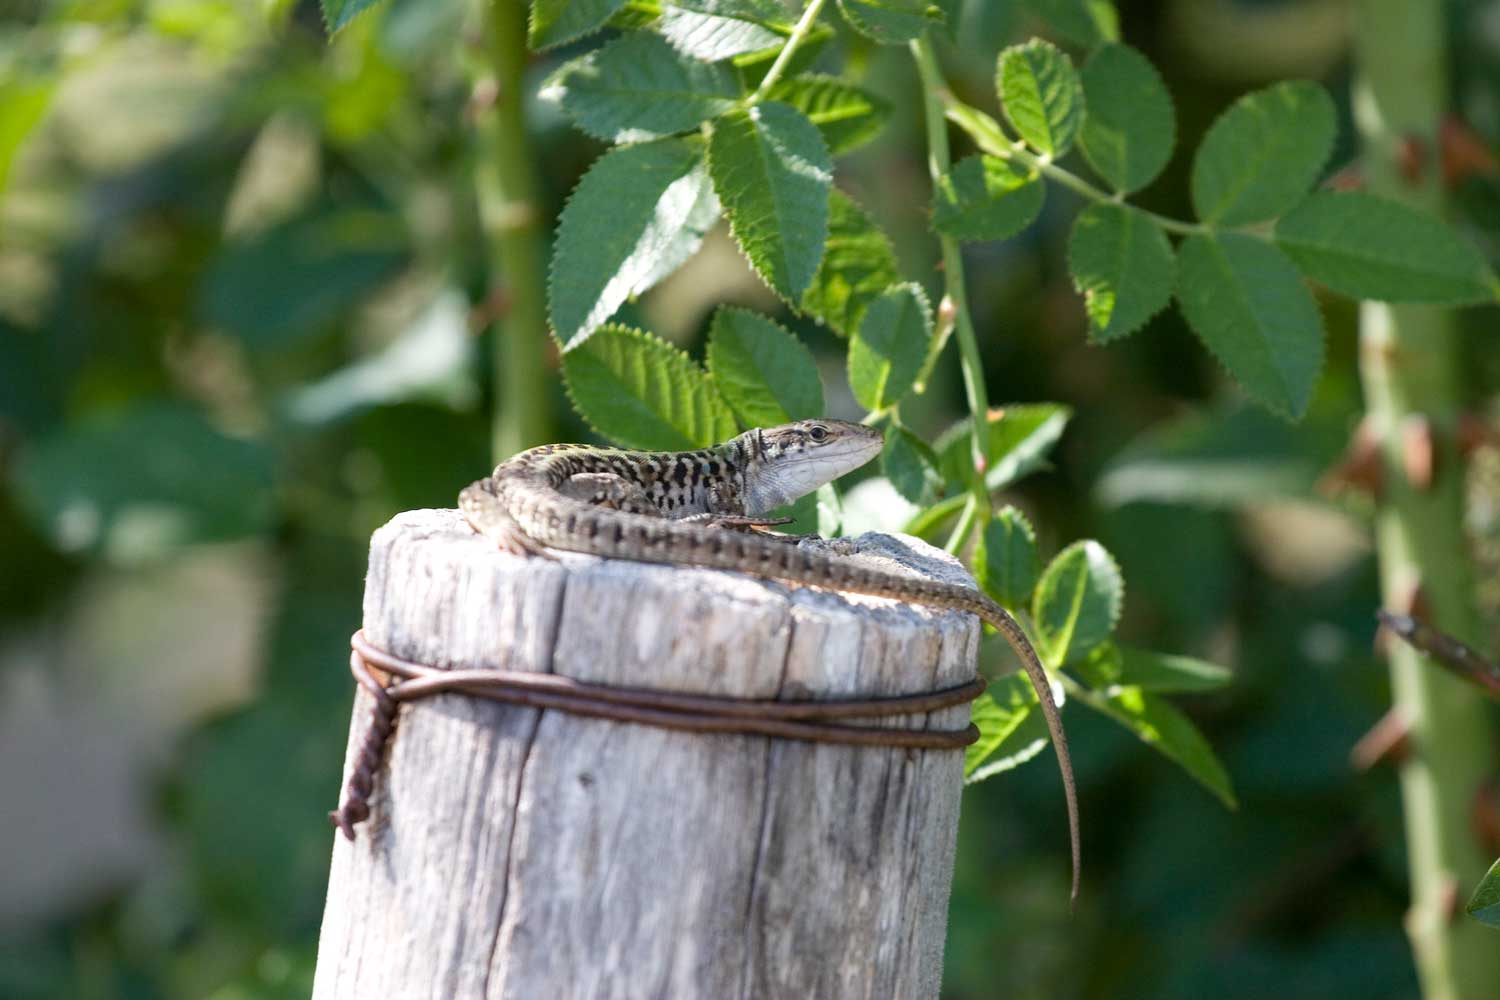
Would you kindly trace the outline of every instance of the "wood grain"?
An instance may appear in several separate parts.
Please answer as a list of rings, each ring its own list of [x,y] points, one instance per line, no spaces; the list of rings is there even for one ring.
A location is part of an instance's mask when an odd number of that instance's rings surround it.
[[[687,734],[445,695],[403,708],[367,821],[354,844],[335,837],[314,997],[673,998],[936,997],[938,990],[962,778],[961,752],[819,745],[748,736]],[[971,615],[787,585],[732,573],[562,555],[555,561],[507,557],[472,532],[454,510],[403,513],[374,534],[363,614],[368,639],[398,656],[439,666],[548,671],[590,682],[747,697],[819,698],[908,694],[958,684],[973,677],[979,626]],[[868,534],[857,541],[861,556],[910,572],[969,584],[957,562],[916,540]],[[958,729],[967,721],[967,705],[919,717],[869,723]],[[352,750],[370,706],[362,693],[355,705]]]

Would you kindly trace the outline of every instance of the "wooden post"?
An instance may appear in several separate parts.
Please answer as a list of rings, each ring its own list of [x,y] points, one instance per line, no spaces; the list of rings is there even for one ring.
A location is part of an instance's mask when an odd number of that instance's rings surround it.
[[[596,998],[937,997],[962,778],[962,752],[814,744],[756,736],[684,733],[442,694],[404,707],[366,821],[353,844],[336,837],[313,996],[321,1000],[374,997]],[[454,510],[402,513],[372,539],[363,624],[370,642],[398,657],[439,666],[552,672],[586,682],[753,698],[828,698],[909,694],[957,685],[974,677],[979,628],[972,616],[780,584],[731,573],[561,555],[557,561],[508,557],[472,532]],[[968,583],[953,559],[914,539],[869,534],[859,540],[861,558],[898,561],[906,571]],[[955,729],[967,723],[968,705],[871,724]],[[355,707],[351,755],[362,734],[371,699],[361,691]]]

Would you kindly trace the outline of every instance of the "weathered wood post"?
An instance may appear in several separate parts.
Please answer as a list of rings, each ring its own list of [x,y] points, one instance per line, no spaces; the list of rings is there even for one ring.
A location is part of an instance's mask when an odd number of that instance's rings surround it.
[[[336,836],[314,997],[685,998],[937,997],[961,791],[962,751],[816,744],[759,736],[678,732],[448,694],[403,707],[367,821],[353,844]],[[510,558],[470,531],[454,510],[400,514],[373,536],[364,606],[364,633],[373,644],[399,657],[447,668],[481,667],[546,672],[595,683],[751,698],[821,699],[910,694],[959,685],[974,676],[979,630],[971,616],[761,581],[738,574],[561,555],[557,561]],[[897,559],[907,571],[969,582],[956,562],[918,541],[865,535],[860,557]],[[869,724],[956,730],[968,722],[967,704]],[[371,699],[360,692],[350,753],[361,738]]]

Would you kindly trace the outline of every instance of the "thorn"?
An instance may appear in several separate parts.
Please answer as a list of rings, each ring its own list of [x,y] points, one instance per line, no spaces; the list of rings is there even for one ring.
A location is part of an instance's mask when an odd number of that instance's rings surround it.
[[[1472,413],[1460,414],[1457,427],[1457,436],[1460,453],[1467,458],[1483,448],[1500,448],[1500,429],[1495,428],[1481,417]]]
[[[1362,420],[1351,436],[1349,444],[1341,457],[1319,480],[1316,489],[1323,495],[1333,497],[1347,489],[1356,489],[1379,501],[1382,494],[1384,473],[1377,438],[1370,420]]]
[[[1436,899],[1438,907],[1438,912],[1447,923],[1451,923],[1457,919],[1461,909],[1461,899],[1456,878],[1450,873],[1443,878]]]
[[[1362,169],[1357,165],[1349,165],[1328,179],[1325,186],[1330,190],[1344,192],[1362,190],[1365,186],[1365,181]]]
[[[1418,135],[1405,135],[1398,142],[1396,153],[1396,163],[1399,173],[1409,185],[1416,186],[1420,183],[1427,164],[1428,153],[1425,141]]]
[[[1438,137],[1444,183],[1450,189],[1455,189],[1470,176],[1500,177],[1500,160],[1479,135],[1466,123],[1454,116],[1446,116],[1440,125]]]
[[[1431,422],[1423,414],[1411,414],[1402,421],[1400,433],[1402,465],[1408,482],[1421,492],[1428,492],[1432,487],[1436,476],[1437,443]]]
[[[1399,766],[1409,757],[1411,751],[1410,740],[1410,723],[1398,708],[1392,706],[1356,743],[1351,749],[1349,755],[1350,764],[1358,772],[1368,772],[1378,764],[1389,763]]]
[[[1500,852],[1500,780],[1492,776],[1480,785],[1475,794],[1471,809],[1471,824],[1475,838],[1487,855],[1493,855]]]

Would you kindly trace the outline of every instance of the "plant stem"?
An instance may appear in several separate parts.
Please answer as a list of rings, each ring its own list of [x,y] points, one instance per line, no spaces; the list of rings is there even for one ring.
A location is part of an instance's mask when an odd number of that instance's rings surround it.
[[[826,0],[809,0],[808,4],[780,52],[748,103],[753,104],[765,98],[785,71],[797,49],[802,43],[816,21]]]
[[[1384,489],[1376,525],[1384,604],[1399,615],[1417,611],[1443,632],[1472,640],[1478,630],[1464,521],[1464,471],[1455,435],[1461,401],[1462,368],[1457,333],[1450,314],[1437,308],[1362,304],[1360,365],[1371,427],[1383,445]],[[1500,952],[1492,931],[1455,915],[1454,898],[1461,902],[1487,869],[1468,822],[1472,805],[1495,755],[1483,703],[1467,685],[1426,663],[1417,651],[1395,644],[1389,653],[1395,711],[1410,726],[1410,753],[1400,766],[1412,899],[1406,924],[1426,1000],[1472,1000],[1493,996],[1500,977]],[[1437,130],[1448,99],[1443,5],[1393,0],[1359,0],[1356,24],[1355,118],[1365,146],[1364,172],[1371,190],[1440,214],[1445,199],[1430,158],[1425,175],[1414,183],[1403,179],[1396,163],[1402,145],[1414,140],[1436,150]],[[1433,475],[1408,474],[1403,454],[1429,432],[1436,443]]]
[[[987,464],[989,424],[987,392],[983,376],[983,364],[967,303],[963,260],[958,241],[950,236],[939,234],[947,304],[939,309],[951,309],[966,396],[971,416],[971,465],[968,478],[970,499],[956,529],[946,545],[950,552],[960,550],[976,522],[981,529],[989,517],[990,503],[984,477]],[[951,160],[943,95],[947,90],[929,35],[925,34],[910,44],[921,84],[928,148],[928,166],[934,184],[948,172]]]
[[[483,230],[489,249],[489,270],[499,313],[491,338],[494,393],[497,399],[492,426],[492,447],[496,461],[553,438],[550,400],[544,370],[550,344],[546,320],[540,211],[536,203],[538,184],[524,117],[524,72],[527,60],[525,5],[499,0],[487,0],[483,5],[483,34],[495,89],[494,100],[477,117],[478,155],[475,180]]]

